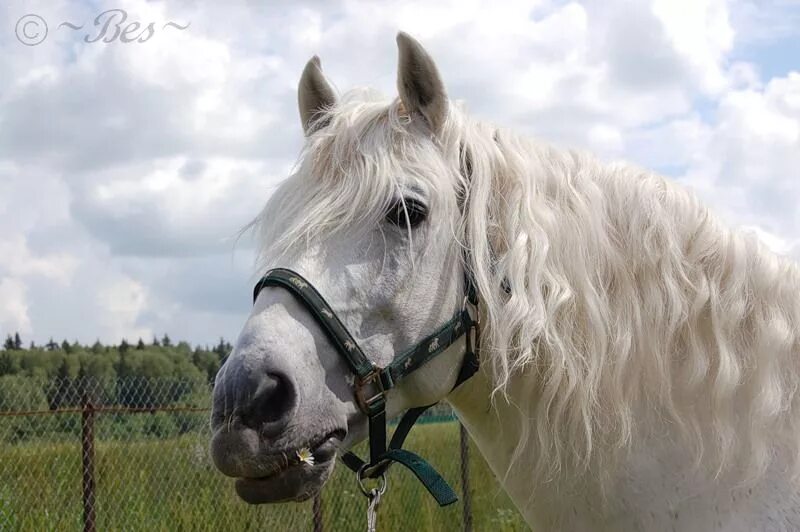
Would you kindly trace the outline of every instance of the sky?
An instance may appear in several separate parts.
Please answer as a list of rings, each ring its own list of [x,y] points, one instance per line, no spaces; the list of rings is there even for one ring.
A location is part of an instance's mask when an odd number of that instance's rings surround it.
[[[436,60],[451,98],[464,101],[472,115],[558,145],[589,151],[608,162],[624,161],[659,172],[692,189],[727,223],[754,232],[776,252],[800,259],[800,0],[506,1],[252,2],[4,0],[0,5],[0,335],[19,331],[25,341],[70,340],[116,342],[165,334],[198,345],[236,337],[250,310],[254,244],[246,237],[236,241],[237,232],[252,219],[294,163],[304,142],[296,105],[296,86],[306,60],[318,53],[327,75],[340,91],[368,85],[395,97],[396,31],[403,30],[419,39]]]

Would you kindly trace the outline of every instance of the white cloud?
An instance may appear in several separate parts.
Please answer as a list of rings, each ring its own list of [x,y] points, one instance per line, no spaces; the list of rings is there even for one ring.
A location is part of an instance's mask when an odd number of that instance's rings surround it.
[[[710,132],[696,148],[699,155],[689,169],[684,180],[699,190],[703,196],[722,212],[731,223],[759,226],[765,233],[771,233],[788,242],[800,239],[800,133],[800,73],[796,72],[769,81],[762,90],[735,90],[725,94],[720,100],[716,120]]]
[[[98,290],[96,298],[97,303],[103,312],[100,317],[100,324],[104,329],[104,334],[111,338],[146,338],[152,336],[152,331],[148,328],[138,325],[138,318],[147,307],[148,300],[146,288],[140,283],[130,278],[122,278]]]
[[[56,281],[62,284],[68,284],[78,264],[77,258],[65,252],[45,255],[36,255],[31,252],[23,235],[12,235],[6,239],[0,242],[0,274],[15,277],[22,277],[37,276]]]
[[[191,160],[184,157],[150,160],[147,164],[119,167],[103,179],[94,179],[74,201],[72,212],[91,234],[108,244],[111,250],[117,255],[168,256],[186,256],[225,252],[231,249],[239,229],[247,224],[257,213],[270,189],[268,184],[277,181],[261,162],[238,159],[214,158]]]
[[[734,43],[734,31],[730,24],[728,13],[728,2],[724,0],[653,0],[653,11],[663,25],[667,37],[674,48],[689,64],[700,82],[701,87],[705,92],[716,93],[726,88],[727,82],[726,75],[722,67],[726,54],[730,52]]]
[[[28,304],[26,298],[26,287],[24,283],[18,279],[4,278],[0,280],[0,301],[2,301],[2,305],[0,305],[0,326],[6,331],[18,331],[21,333],[26,334],[30,332],[32,328],[30,317],[28,311]]]

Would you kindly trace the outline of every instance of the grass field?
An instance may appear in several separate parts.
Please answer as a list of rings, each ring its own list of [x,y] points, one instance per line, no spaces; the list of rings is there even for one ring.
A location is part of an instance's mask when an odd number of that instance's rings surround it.
[[[97,530],[270,530],[281,531],[312,530],[312,503],[252,507],[237,499],[230,481],[214,470],[207,455],[208,434],[192,433],[174,438],[131,441],[105,440],[100,433],[96,442]],[[82,530],[80,446],[76,441],[64,443],[32,442],[21,444],[0,444],[0,530]],[[389,489],[379,510],[379,530],[419,530],[456,531],[462,528],[461,503],[440,510],[412,474],[396,466],[389,473]],[[470,472],[474,531],[506,531],[527,530],[523,521],[500,488],[475,448],[471,446]],[[356,486],[353,474],[338,464],[336,471],[323,492],[323,513],[326,531],[362,531],[365,526],[366,500]],[[419,425],[411,435],[407,446],[429,460],[460,493],[458,425],[454,422]]]

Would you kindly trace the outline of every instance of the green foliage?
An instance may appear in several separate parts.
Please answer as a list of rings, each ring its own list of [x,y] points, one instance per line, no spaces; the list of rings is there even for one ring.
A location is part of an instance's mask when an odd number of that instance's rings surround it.
[[[98,340],[90,346],[51,340],[42,347],[27,349],[16,348],[21,341],[18,335],[9,335],[5,349],[0,350],[0,411],[38,411],[81,407],[84,394],[88,390],[94,401],[104,404],[148,410],[166,406],[205,405],[210,397],[209,388],[221,364],[217,352],[200,348],[194,349],[185,341],[173,346],[167,335],[156,345],[147,345],[140,340],[134,348],[124,340],[117,346],[105,346]],[[159,438],[200,430],[199,418],[183,412],[161,412],[137,416],[102,416],[100,423],[112,424],[121,430],[108,429],[113,433],[150,438]],[[58,415],[58,427],[42,430],[47,416],[16,416],[0,418],[0,442],[20,442],[43,439],[42,432],[49,432],[47,438],[56,441],[64,441],[80,432],[79,415]]]
[[[195,366],[202,371],[204,371],[208,382],[213,382],[217,372],[221,366],[221,362],[216,353],[209,351],[198,349],[195,350],[192,356],[192,361]]]
[[[41,387],[31,386],[30,380],[22,376],[14,375],[5,375],[0,377],[0,410],[16,412],[40,410],[46,410],[48,407],[47,399]]]
[[[20,372],[21,368],[20,361],[20,357],[15,354],[12,350],[0,351],[0,375],[14,375]]]
[[[16,375],[6,375],[0,377],[0,411],[20,413],[48,410],[48,405],[46,395],[40,386],[31,385],[31,379]],[[36,416],[15,416],[0,417],[0,440],[24,441],[29,439],[38,433],[42,433],[44,420]]]
[[[154,339],[153,345],[147,345],[140,338],[134,349],[124,338],[117,346],[104,346],[99,340],[90,345],[71,344],[65,340],[60,345],[51,339],[44,347],[22,349],[20,336],[9,334],[0,353],[0,376],[16,375],[41,379],[65,379],[92,378],[111,382],[116,378],[178,378],[194,381],[211,383],[221,365],[221,361],[233,347],[222,339],[219,344],[211,350],[198,347],[193,350],[191,345],[183,341],[174,346],[166,333],[160,341]]]
[[[232,345],[224,340],[224,338],[220,338],[220,342],[214,349],[214,351],[217,355],[220,361],[224,360],[232,350]]]

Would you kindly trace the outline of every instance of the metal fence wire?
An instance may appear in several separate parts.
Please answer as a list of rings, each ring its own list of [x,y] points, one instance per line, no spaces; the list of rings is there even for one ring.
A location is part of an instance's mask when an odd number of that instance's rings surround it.
[[[366,503],[350,471],[339,465],[319,497],[304,503],[251,506],[237,499],[231,480],[216,471],[209,455],[211,389],[203,383],[178,379],[123,378],[110,380],[82,379],[42,379],[19,376],[1,376],[0,381],[0,530],[99,530],[216,530],[335,531],[364,530]],[[510,503],[448,406],[441,406],[425,416],[409,438],[407,447],[429,459],[460,494],[460,502],[441,510],[410,474],[397,466],[389,472],[390,487],[377,513],[379,530],[527,530],[523,520]]]

